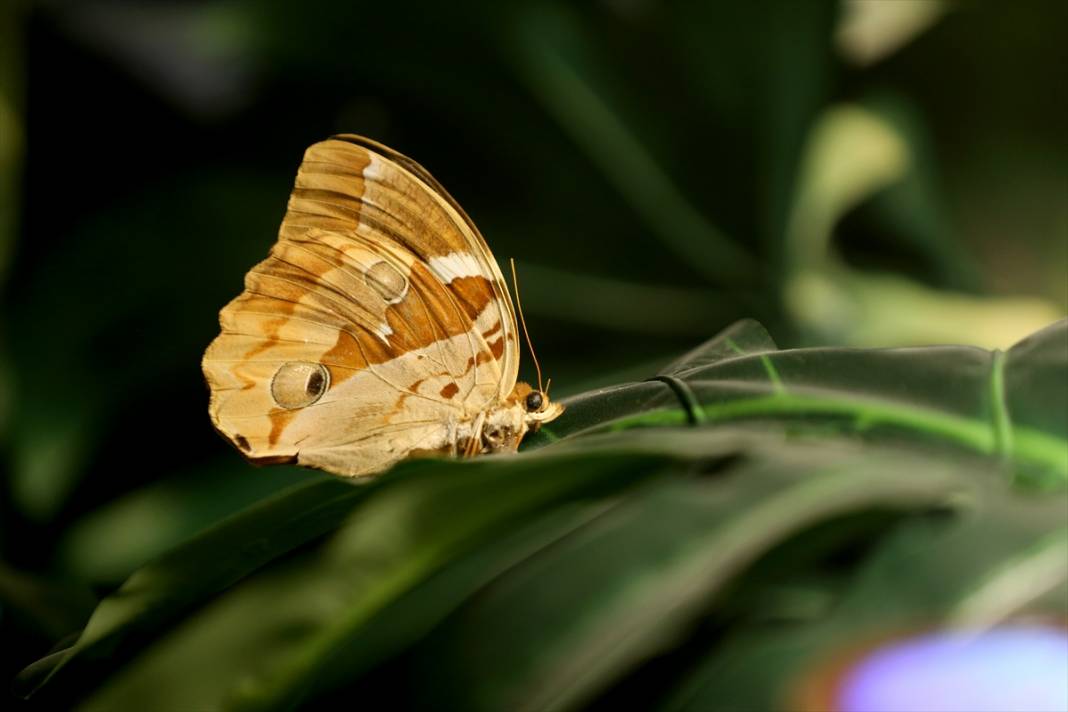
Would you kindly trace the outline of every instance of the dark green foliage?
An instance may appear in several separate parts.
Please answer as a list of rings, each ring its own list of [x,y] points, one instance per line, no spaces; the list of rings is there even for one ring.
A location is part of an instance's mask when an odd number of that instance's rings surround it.
[[[575,396],[566,414],[517,457],[407,462],[364,486],[330,480],[300,485],[233,517],[145,567],[101,603],[78,643],[23,672],[18,689],[44,705],[84,703],[87,709],[286,709],[315,700],[355,700],[425,709],[571,709],[637,691],[648,705],[702,710],[725,698],[744,709],[780,705],[794,681],[819,656],[875,635],[940,623],[984,624],[1022,615],[1063,613],[1068,589],[1055,557],[1066,550],[1064,494],[1068,475],[1068,430],[1052,416],[1068,408],[1068,383],[1040,375],[1068,372],[1068,322],[1061,322],[1003,354],[951,347],[901,350],[777,349],[760,325],[743,321],[666,368],[654,379]],[[1039,582],[1001,595],[997,582],[1021,572]],[[1045,495],[1012,481],[1020,472]]]

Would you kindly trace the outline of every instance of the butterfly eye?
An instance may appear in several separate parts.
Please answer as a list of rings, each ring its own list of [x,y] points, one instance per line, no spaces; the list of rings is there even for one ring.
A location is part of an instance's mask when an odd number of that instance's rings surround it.
[[[271,382],[271,394],[276,403],[283,408],[292,409],[305,407],[318,401],[329,387],[329,373],[323,365],[306,362],[287,362],[279,368]]]
[[[525,402],[525,407],[528,412],[535,412],[540,410],[544,403],[544,397],[540,391],[533,391],[527,395]]]

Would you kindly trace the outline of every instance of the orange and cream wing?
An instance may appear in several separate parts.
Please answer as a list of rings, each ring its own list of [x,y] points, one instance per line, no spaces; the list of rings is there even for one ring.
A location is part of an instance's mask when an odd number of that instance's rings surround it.
[[[506,397],[515,385],[518,369],[517,331],[511,301],[495,260],[467,215],[423,168],[405,157],[359,136],[339,136],[311,146],[305,154],[277,241],[267,258],[246,275],[245,291],[220,312],[221,333],[206,351],[202,367],[211,391],[210,415],[216,428],[253,462],[291,461],[349,476],[370,474],[419,451],[447,452],[457,446],[456,426]]]

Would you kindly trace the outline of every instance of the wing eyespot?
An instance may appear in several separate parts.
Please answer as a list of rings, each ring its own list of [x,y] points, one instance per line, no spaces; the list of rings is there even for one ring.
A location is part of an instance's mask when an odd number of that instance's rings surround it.
[[[271,395],[278,406],[289,410],[306,407],[318,401],[329,388],[329,371],[321,364],[306,362],[288,362],[280,366],[272,379],[270,389]]]
[[[373,289],[389,304],[395,304],[401,301],[407,293],[409,286],[408,279],[397,269],[385,261],[378,261],[365,272],[365,282]]]

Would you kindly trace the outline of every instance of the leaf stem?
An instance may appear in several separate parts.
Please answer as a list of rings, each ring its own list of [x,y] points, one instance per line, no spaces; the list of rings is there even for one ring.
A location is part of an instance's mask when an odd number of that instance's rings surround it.
[[[1000,454],[997,430],[990,427],[989,423],[952,415],[880,401],[812,396],[801,393],[792,392],[723,402],[702,404],[702,415],[707,422],[721,422],[754,417],[784,415],[808,415],[843,416],[865,425],[890,425],[942,438],[985,455]],[[1018,426],[1014,429],[1014,447],[1007,453],[1016,461],[1041,465],[1055,472],[1061,480],[1068,482],[1068,451],[1063,440],[1044,432]],[[689,415],[685,410],[672,408],[646,412],[605,423],[607,428],[614,431],[649,425],[674,425],[688,423]]]
[[[993,353],[990,380],[990,404],[993,424],[993,434],[996,451],[1006,460],[1012,459],[1013,451],[1013,430],[1011,420],[1006,401],[1004,386],[1004,366],[1006,358],[1006,353],[996,349]]]

